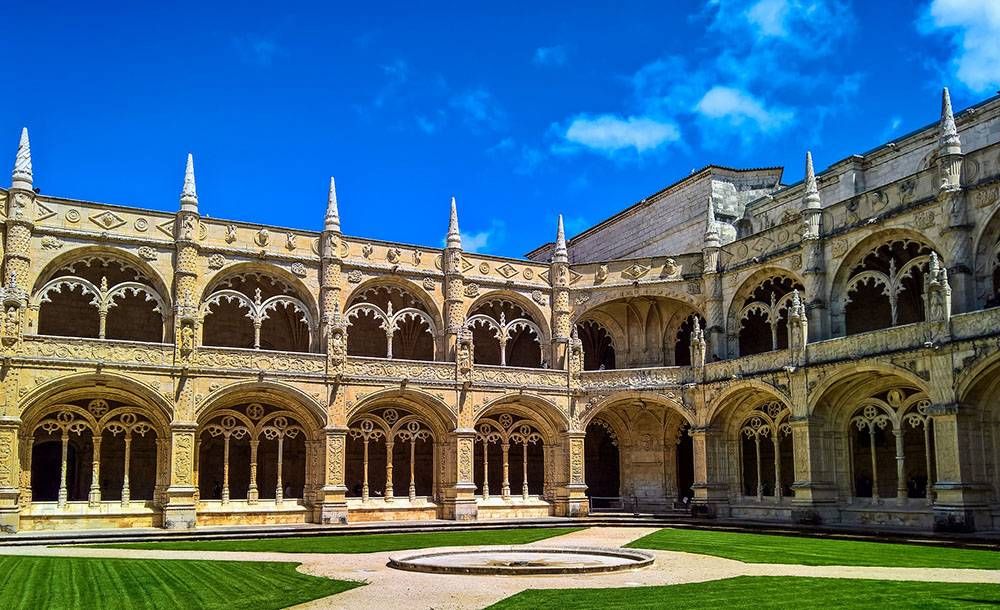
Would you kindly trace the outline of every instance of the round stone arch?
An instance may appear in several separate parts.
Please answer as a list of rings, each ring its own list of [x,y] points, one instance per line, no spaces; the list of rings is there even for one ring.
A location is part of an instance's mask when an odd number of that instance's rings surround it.
[[[782,267],[774,266],[767,266],[752,273],[740,284],[728,304],[726,320],[726,335],[731,347],[738,345],[741,325],[740,314],[746,300],[760,287],[769,280],[779,278],[786,278],[792,280],[794,284],[804,286],[804,280],[799,274]],[[813,299],[820,298],[821,295],[810,295],[802,294],[803,303]],[[730,353],[737,353],[732,348]]]
[[[129,299],[139,298],[139,310],[146,310],[150,302],[159,311],[160,329],[154,342],[171,342],[173,335],[171,292],[162,274],[144,260],[130,252],[119,248],[100,246],[81,246],[60,254],[49,261],[35,278],[31,290],[28,310],[29,324],[36,332],[45,331],[41,327],[52,322],[51,318],[42,319],[43,300],[55,299],[49,306],[62,310],[55,314],[57,326],[60,319],[76,318],[73,312],[80,313],[78,309],[61,309],[69,304],[62,299],[70,299],[71,307],[94,308],[92,319],[88,314],[82,328],[90,330],[100,317],[102,334],[106,318],[118,319],[118,339],[150,341],[152,337],[135,335],[132,331],[138,329],[149,329],[154,322],[156,311],[143,311],[138,319],[129,317],[123,322],[118,316],[138,313]],[[89,279],[81,277],[69,291],[60,293],[59,288],[47,287],[49,283],[68,276],[55,276],[64,267],[94,259],[100,259],[126,265],[141,274],[146,280],[136,283],[129,279],[109,286],[95,277]],[[51,334],[88,337],[90,333],[76,334],[80,329],[66,333],[50,329]],[[95,302],[104,297],[118,306],[103,305],[99,308]],[[83,292],[75,297],[73,293],[79,287]],[[74,324],[81,324],[78,318]]]
[[[444,441],[449,433],[457,427],[457,419],[452,409],[441,399],[425,391],[415,388],[400,389],[392,388],[380,390],[368,395],[349,408],[346,414],[346,425],[363,413],[379,408],[400,407],[404,408],[423,418],[431,429],[437,442]]]
[[[199,426],[212,417],[212,412],[241,404],[257,402],[266,403],[289,411],[301,417],[300,423],[308,427],[307,432],[315,439],[327,423],[326,408],[315,399],[296,387],[276,381],[247,381],[226,385],[208,395],[196,408],[195,418]]]
[[[871,252],[881,246],[896,241],[907,241],[919,243],[937,253],[942,266],[947,268],[947,261],[942,257],[940,247],[925,234],[909,228],[895,227],[880,230],[868,235],[852,247],[842,258],[833,275],[830,283],[827,301],[830,305],[832,328],[837,330],[833,336],[842,336],[846,333],[845,320],[845,311],[847,296],[846,287],[850,278],[852,269],[860,263]]]
[[[486,402],[475,414],[476,424],[482,419],[503,412],[510,413],[533,421],[537,423],[546,443],[551,444],[558,443],[560,434],[570,428],[570,423],[564,412],[553,402],[541,396],[530,394],[510,393]]]
[[[996,209],[989,217],[987,222],[983,223],[974,239],[974,272],[976,307],[981,308],[996,305],[1000,297],[1000,272],[996,271],[1000,268],[997,259],[1000,248],[1000,209]]]
[[[315,320],[319,320],[318,305],[313,295],[315,291],[310,289],[301,279],[285,269],[273,264],[262,262],[239,262],[220,269],[207,278],[199,303],[204,301],[208,296],[214,292],[220,282],[230,277],[243,274],[257,274],[274,277],[292,288],[295,297],[302,301],[308,307],[310,316]]]
[[[738,382],[731,384],[716,395],[707,406],[704,421],[706,426],[712,426],[721,431],[725,429],[727,425],[722,419],[731,417],[735,410],[742,408],[747,411],[752,410],[756,405],[776,401],[794,413],[794,409],[791,398],[773,386],[757,379],[743,379]]]
[[[173,415],[173,403],[163,396],[154,388],[138,380],[111,373],[82,373],[60,377],[41,384],[26,395],[20,402],[22,426],[37,423],[40,416],[36,414],[52,405],[90,398],[103,398],[132,403],[149,411],[149,416],[160,428],[163,433],[167,434]]]
[[[22,399],[19,452],[21,501],[27,504],[40,499],[33,494],[38,484],[54,493],[59,487],[58,502],[87,500],[67,491],[65,481],[59,482],[60,467],[71,471],[70,481],[92,475],[89,491],[90,506],[102,500],[101,492],[121,494],[117,499],[126,504],[132,500],[162,502],[164,492],[169,482],[169,472],[165,466],[170,444],[171,404],[152,388],[138,381],[111,374],[83,373],[53,380],[40,386]],[[79,428],[63,438],[62,467],[59,458],[58,441],[54,453],[36,442],[36,433],[43,420],[51,422],[58,414],[83,424],[90,437],[83,439]],[[131,435],[133,430],[137,431],[133,441],[144,446],[145,458],[138,463],[123,437]],[[107,486],[108,476],[97,478],[99,463],[118,472],[111,476],[112,484]],[[128,455],[132,457],[134,479],[121,478],[129,463]],[[67,440],[75,447],[68,455],[65,451]],[[48,445],[59,436],[50,436],[42,441]],[[41,500],[56,500],[55,496],[46,498],[43,493]],[[101,451],[98,444],[102,439],[106,441]],[[67,455],[76,456],[67,463]],[[55,468],[55,480],[50,478]],[[101,472],[107,474],[107,468],[101,468]],[[39,478],[33,476],[38,468]],[[90,404],[80,406],[84,400]]]
[[[865,503],[878,497],[922,497],[912,493],[928,489],[936,470],[933,429],[927,408],[934,402],[932,389],[927,382],[909,371],[892,365],[877,363],[859,363],[842,367],[814,388],[809,407],[810,434],[819,433],[825,440],[820,446],[825,455],[821,459],[831,466],[832,483],[844,499]],[[914,491],[910,483],[922,478],[924,483],[913,483]],[[893,403],[893,395],[901,402]]]
[[[869,390],[861,388],[872,388],[876,391],[902,385],[917,388],[933,396],[932,389],[926,381],[907,369],[889,363],[861,362],[847,365],[830,373],[810,390],[806,413],[810,417],[818,417],[828,423],[832,415],[827,407],[831,399],[845,400],[853,397],[854,391],[859,395]],[[837,386],[843,386],[839,390]]]
[[[579,414],[580,429],[583,430],[596,416],[608,413],[611,407],[625,403],[641,402],[664,407],[666,411],[675,413],[686,424],[693,426],[697,424],[694,414],[685,408],[681,399],[671,400],[660,394],[653,394],[641,391],[630,390],[615,392],[603,398],[593,406]],[[631,433],[631,425],[621,420],[623,425],[622,432]]]
[[[264,262],[239,262],[222,268],[208,277],[197,304],[200,312],[200,330],[196,334],[203,343],[209,328],[207,321],[210,309],[208,301],[214,294],[226,289],[220,285],[228,279],[243,276],[257,276],[275,279],[291,289],[289,297],[298,302],[291,305],[289,301],[284,301],[286,307],[295,308],[290,311],[286,308],[287,320],[297,320],[294,310],[305,309],[303,323],[309,327],[307,338],[308,346],[304,349],[289,347],[285,349],[297,351],[316,351],[320,344],[319,338],[322,332],[318,307],[313,291],[291,272],[276,265]],[[247,300],[241,301],[244,307],[253,308],[253,295],[237,289]],[[219,310],[218,303],[229,304],[232,299],[216,300],[217,311],[214,315],[225,316],[224,310]],[[240,309],[239,320],[244,321],[244,312]],[[269,335],[274,339],[276,330],[272,330]],[[231,327],[228,332],[234,332]],[[224,317],[221,322],[226,322]]]
[[[973,472],[974,482],[988,486],[989,501],[996,503],[1000,497],[1000,408],[995,398],[1000,390],[1000,354],[994,354],[971,367],[958,378],[956,385],[956,394],[959,399],[958,413],[958,426],[964,440],[960,451],[982,457],[982,464]]]
[[[677,301],[686,305],[696,311],[700,311],[703,307],[702,299],[697,298],[686,291],[687,282],[672,282],[659,286],[620,287],[594,290],[590,295],[589,299],[578,305],[574,299],[571,314],[571,321],[575,323],[584,318],[592,310],[614,301],[640,297],[658,297]]]
[[[474,301],[464,308],[463,318],[468,319],[469,315],[480,306],[492,300],[506,300],[513,303],[531,315],[533,320],[545,336],[539,338],[541,345],[548,345],[551,338],[551,333],[548,314],[530,299],[519,293],[511,290],[501,289],[489,291],[479,295]]]
[[[62,253],[55,257],[45,265],[35,278],[31,291],[33,295],[49,280],[54,272],[60,268],[77,260],[90,257],[105,257],[119,259],[140,271],[151,282],[152,286],[166,303],[170,304],[172,301],[169,286],[160,272],[154,268],[146,261],[128,251],[119,248],[96,246],[81,246]],[[164,316],[169,317],[168,311]]]
[[[361,283],[350,292],[344,302],[341,311],[345,310],[350,303],[359,295],[370,289],[380,287],[392,287],[403,290],[411,295],[421,303],[434,322],[435,327],[439,334],[443,332],[444,326],[441,310],[430,293],[417,284],[405,278],[393,275],[386,275],[371,278]]]

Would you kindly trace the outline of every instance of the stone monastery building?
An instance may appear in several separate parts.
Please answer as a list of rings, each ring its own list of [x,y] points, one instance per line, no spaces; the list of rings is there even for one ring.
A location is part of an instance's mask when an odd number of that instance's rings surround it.
[[[707,166],[567,241],[559,224],[556,240],[517,260],[463,252],[453,200],[445,249],[397,244],[343,234],[333,180],[322,233],[202,217],[190,156],[176,214],[61,198],[35,192],[28,132],[22,132],[9,189],[0,189],[3,273],[0,330],[0,526],[4,530],[361,521],[441,518],[462,520],[584,515],[601,510],[660,512],[684,509],[710,517],[968,530],[1000,529],[1000,224],[1000,96],[954,115],[945,89],[939,122],[816,174],[808,154],[804,182],[783,186],[781,168],[737,169]]]

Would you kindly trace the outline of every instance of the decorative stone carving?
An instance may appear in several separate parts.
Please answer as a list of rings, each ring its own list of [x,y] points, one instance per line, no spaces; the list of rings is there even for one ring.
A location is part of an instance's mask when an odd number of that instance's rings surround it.
[[[510,279],[517,274],[517,269],[508,263],[506,263],[496,268],[498,273],[506,279]]]
[[[479,272],[484,275],[488,274],[490,270],[489,264],[485,262],[479,264]]]
[[[398,248],[388,248],[386,254],[386,259],[389,263],[394,264],[399,263],[401,256],[401,250]]]
[[[228,224],[226,228],[226,233],[225,242],[231,244],[237,242],[237,226],[234,224]]]
[[[543,307],[548,305],[548,298],[541,290],[535,290],[531,292],[531,297],[534,302]]]
[[[153,261],[157,259],[158,255],[155,249],[149,246],[142,246],[138,249],[138,253],[141,258],[148,261]]]
[[[299,277],[305,277],[307,274],[307,268],[303,263],[299,262],[294,262],[290,267],[290,271],[295,275]]]
[[[221,254],[217,253],[211,255],[208,260],[208,265],[209,269],[215,270],[220,269],[225,265],[226,261],[225,257]]]
[[[89,219],[95,224],[105,230],[111,230],[120,227],[126,223],[125,219],[116,213],[110,210],[105,210],[97,214],[90,216]]]
[[[287,250],[292,251],[296,249],[296,235],[290,232],[286,234],[285,246]]]
[[[367,259],[370,259],[374,252],[374,248],[372,244],[367,243],[362,245],[362,256]]]
[[[522,272],[522,276],[525,280],[529,280],[529,281],[533,279],[535,274],[533,270],[529,268],[525,268]]]
[[[607,278],[609,274],[608,264],[600,264],[597,269],[595,273],[595,280],[597,283],[604,282]]]
[[[363,273],[359,270],[355,269],[355,270],[350,271],[347,275],[348,282],[355,284],[360,283],[363,278]]]
[[[622,277],[631,280],[637,280],[645,276],[650,270],[650,266],[634,263],[621,272]]]
[[[270,232],[265,228],[261,228],[263,229],[258,230],[254,238],[255,244],[261,247],[265,247],[269,244],[270,238]]]
[[[474,283],[470,283],[465,286],[463,293],[467,297],[472,298],[478,296],[479,292],[479,286]]]
[[[434,290],[436,285],[433,279],[429,277],[425,277],[422,281],[422,286],[424,290],[429,291]]]
[[[146,232],[149,227],[149,221],[144,218],[139,218],[134,221],[133,226],[137,232]]]
[[[67,221],[74,224],[79,222],[81,218],[80,212],[76,209],[70,209],[65,213],[65,217]]]
[[[54,236],[44,236],[41,241],[41,247],[46,250],[57,250],[62,248],[65,242]]]

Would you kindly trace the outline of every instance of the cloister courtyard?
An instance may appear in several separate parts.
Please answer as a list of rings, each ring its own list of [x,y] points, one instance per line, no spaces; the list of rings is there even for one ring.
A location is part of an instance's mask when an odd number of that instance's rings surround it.
[[[869,540],[822,538],[688,528],[580,526],[481,530],[444,529],[435,532],[340,535],[246,539],[191,540],[73,545],[0,546],[0,571],[4,576],[0,604],[5,608],[73,607],[84,608],[301,608],[572,608],[757,607],[950,607],[1000,604],[1000,554],[984,543],[975,548]],[[390,558],[410,549],[433,548],[435,552],[497,544],[525,547],[631,547],[650,551],[656,559],[647,567],[605,574],[521,576],[450,575],[402,571],[386,566]]]

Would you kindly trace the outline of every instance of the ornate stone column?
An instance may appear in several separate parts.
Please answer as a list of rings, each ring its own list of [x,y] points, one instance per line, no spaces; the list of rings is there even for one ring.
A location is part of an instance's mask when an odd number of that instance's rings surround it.
[[[443,518],[463,521],[468,520],[476,520],[478,515],[478,507],[476,503],[473,464],[475,430],[468,428],[458,428],[449,435],[448,442],[442,444],[445,466],[445,481],[443,481]]]
[[[552,460],[555,472],[551,474],[555,490],[555,515],[567,517],[581,517],[589,514],[589,501],[586,495],[585,471],[584,464],[585,457],[584,448],[585,431],[571,430],[561,434],[557,445],[553,447],[556,458]]]
[[[319,493],[319,521],[324,524],[346,523],[348,519],[345,478],[346,440],[348,429],[342,426],[332,425],[326,428],[324,432],[325,455],[324,484]]]
[[[15,533],[19,526],[20,505],[18,501],[20,492],[21,478],[20,474],[22,469],[28,469],[27,483],[30,497],[30,449],[27,453],[26,463],[21,463],[19,456],[18,434],[21,423],[19,419],[12,417],[0,417],[0,533]],[[25,442],[25,449],[30,448],[30,442]],[[24,451],[20,451],[20,455],[24,456]]]
[[[723,480],[720,470],[720,441],[717,431],[709,427],[692,427],[689,431],[692,440],[694,475],[694,482],[692,486],[694,494],[693,503],[702,508],[698,509],[714,516],[724,511],[723,506],[728,502],[728,484]]]
[[[962,189],[961,178],[964,156],[952,109],[949,91],[944,87],[942,94],[941,115],[939,133],[937,164],[939,190],[937,199],[942,203],[947,215],[947,225],[940,230],[945,249],[943,253],[954,296],[952,303],[955,313],[962,313],[970,310],[975,302],[975,291],[973,267],[972,234],[973,226],[968,217],[966,192]]]
[[[806,165],[805,190],[802,200],[800,215],[802,225],[801,246],[803,265],[804,295],[809,334],[807,340],[816,341],[829,337],[828,314],[828,305],[824,298],[826,291],[826,266],[822,238],[822,206],[812,160],[811,152],[806,152]]]
[[[719,255],[721,247],[720,237],[714,213],[714,206],[711,196],[707,200],[706,223],[706,228],[704,236],[703,259],[703,276],[705,300],[705,307],[707,342],[707,348],[711,355],[708,360],[727,358],[728,352],[728,343],[725,336],[725,314],[723,304],[723,297],[721,276],[719,272]]]
[[[195,477],[195,436],[198,428],[194,422],[175,422],[171,424],[170,455],[170,485],[166,491],[167,502],[163,509],[164,517],[164,528],[169,529],[188,529],[197,525],[195,496],[197,484]]]
[[[193,156],[188,154],[184,182],[180,199],[180,208],[176,215],[174,226],[174,234],[176,253],[174,264],[174,326],[175,358],[177,362],[186,362],[200,340],[198,336],[198,277],[200,252],[197,242],[200,225],[193,161]]]
[[[458,225],[456,200],[452,197],[448,232],[442,260],[442,269],[444,273],[444,314],[445,336],[444,355],[442,359],[452,361],[456,360],[458,339],[464,325],[463,298],[464,285],[461,237]]]
[[[562,216],[558,218],[557,237],[550,267],[550,285],[552,289],[552,343],[551,364],[553,369],[569,370],[568,354],[569,344],[572,332],[569,286],[570,282],[570,274],[567,245],[564,232]]]
[[[934,528],[939,531],[971,531],[977,528],[990,528],[989,512],[987,507],[988,495],[986,487],[974,484],[971,480],[974,470],[972,463],[973,457],[972,418],[960,418],[962,406],[957,403],[932,405],[928,412],[932,420],[937,480],[934,485],[935,499],[933,504]]]
[[[837,500],[837,490],[833,480],[833,472],[826,456],[829,452],[829,439],[824,429],[824,422],[819,416],[803,417],[792,416],[789,422],[792,432],[794,479],[792,487],[794,495],[792,502],[794,506],[793,517],[801,522],[814,522],[836,517],[836,512],[834,506]]]

